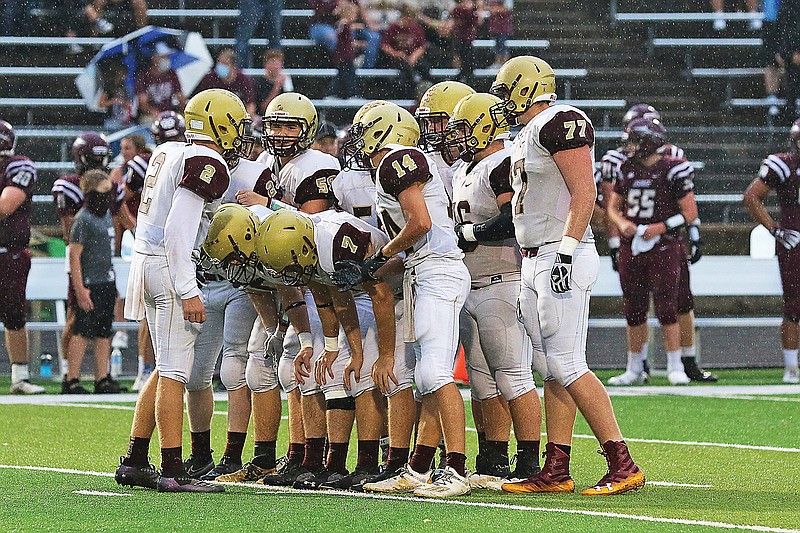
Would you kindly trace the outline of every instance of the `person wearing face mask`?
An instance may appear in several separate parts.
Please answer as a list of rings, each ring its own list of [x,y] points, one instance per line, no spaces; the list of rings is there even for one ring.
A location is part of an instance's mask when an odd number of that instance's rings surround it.
[[[145,124],[150,124],[156,120],[162,111],[178,111],[182,109],[186,102],[178,76],[172,68],[170,58],[173,51],[170,47],[160,42],[155,44],[155,49],[148,69],[138,73],[135,80],[134,89],[139,109],[138,122]]]
[[[71,227],[69,252],[70,272],[78,303],[73,334],[70,340],[67,354],[68,372],[62,383],[62,394],[85,394],[89,392],[80,384],[80,368],[89,338],[94,340],[95,370],[94,393],[120,393],[122,389],[109,373],[110,344],[113,331],[112,326],[116,296],[115,275],[112,264],[112,248],[114,229],[110,208],[115,190],[107,174],[101,170],[91,170],[82,176],[80,186],[84,196],[84,205],[77,213]]]
[[[195,94],[207,89],[217,88],[227,90],[235,94],[241,99],[250,115],[256,115],[256,92],[254,80],[237,66],[237,54],[232,48],[223,48],[218,54],[214,68],[205,75],[195,90]]]

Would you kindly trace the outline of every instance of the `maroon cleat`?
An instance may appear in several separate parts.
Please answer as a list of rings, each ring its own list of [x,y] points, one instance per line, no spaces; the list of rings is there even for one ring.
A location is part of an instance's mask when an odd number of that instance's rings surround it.
[[[158,479],[157,490],[160,492],[194,492],[205,493],[226,492],[223,486],[199,480],[184,475],[177,477],[166,477],[162,476]]]
[[[543,455],[545,459],[544,465],[540,472],[523,481],[502,484],[502,490],[511,493],[549,493],[574,492],[574,483],[569,473],[569,462],[570,456],[553,444],[548,442]]]
[[[613,495],[641,488],[645,483],[645,476],[633,460],[624,441],[609,441],[602,444],[602,450],[597,451],[606,458],[608,465],[608,472],[595,486],[585,489],[581,494],[585,496],[596,496]]]

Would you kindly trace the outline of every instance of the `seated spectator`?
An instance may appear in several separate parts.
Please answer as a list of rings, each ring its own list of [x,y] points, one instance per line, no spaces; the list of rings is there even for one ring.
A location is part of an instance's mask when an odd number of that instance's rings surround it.
[[[476,37],[478,26],[483,23],[483,17],[478,15],[483,11],[483,0],[468,0],[459,0],[449,14],[452,21],[452,34],[454,42],[454,49],[460,70],[457,80],[471,85],[475,63],[473,42]]]
[[[147,5],[146,0],[93,0],[84,7],[84,14],[93,28],[93,33],[97,35],[107,35],[118,37],[125,35],[145,26],[147,22]]]
[[[381,50],[385,56],[387,65],[391,68],[400,69],[402,89],[406,97],[412,98],[416,95],[415,86],[424,79],[429,79],[429,72],[424,57],[428,45],[424,30],[416,18],[416,9],[413,4],[405,3],[400,8],[400,18],[385,31],[381,40]]]
[[[713,12],[721,15],[724,11],[724,0],[710,0],[710,5]],[[722,17],[714,19],[713,26],[714,30],[719,31],[725,30],[727,26],[726,20]],[[747,8],[750,13],[758,13],[758,0],[746,0]],[[762,22],[758,19],[751,19],[749,22],[749,28],[754,31],[760,30],[762,27]]]
[[[156,120],[162,111],[178,111],[184,107],[186,100],[183,94],[180,82],[176,73],[171,67],[170,58],[173,50],[163,43],[159,42],[155,47],[155,52],[151,58],[149,68],[142,72],[137,73],[135,81],[134,90],[138,106],[138,119],[140,123],[149,125]]]
[[[312,0],[311,5],[314,10],[309,31],[309,38],[326,48],[332,54],[336,51],[337,37],[337,29],[336,25],[339,19],[337,8],[341,0]],[[364,7],[360,6],[358,1],[352,1],[358,8],[358,16],[352,27],[353,35],[356,40],[364,42],[364,55],[363,68],[375,68],[382,36],[376,27],[371,27],[369,12]]]
[[[347,0],[344,0],[337,9],[340,18],[337,22],[337,43],[333,54],[334,62],[337,72],[336,76],[332,79],[327,92],[327,96],[335,96],[346,99],[357,96],[358,90],[357,77],[355,68],[356,44],[353,38],[353,27],[358,17],[359,10],[357,5]]]
[[[255,114],[256,108],[256,94],[252,78],[238,68],[236,54],[232,48],[223,48],[218,55],[216,63],[213,69],[207,73],[195,90],[195,94],[210,88],[221,88],[235,93],[242,101],[251,115]]]
[[[284,53],[280,50],[267,50],[263,56],[263,64],[264,72],[263,76],[254,80],[258,111],[263,113],[271,100],[280,94],[294,91],[293,83],[290,75],[284,71]]]
[[[135,106],[129,95],[125,84],[127,72],[127,68],[114,60],[107,65],[102,73],[103,87],[98,100],[99,106],[107,109],[104,124],[105,130],[115,131],[129,127],[133,122],[133,117],[135,113]]]
[[[249,41],[254,35],[262,19],[266,24],[265,38],[267,42],[267,47],[272,50],[281,50],[282,26],[282,10],[284,6],[284,0],[239,0],[240,15],[237,21],[236,34],[236,53],[244,67],[249,67],[252,62],[252,55],[250,49]]]
[[[488,30],[489,39],[495,39],[495,44],[494,48],[495,58],[492,67],[500,68],[510,57],[509,50],[506,43],[509,38],[513,36],[513,15],[511,10],[505,5],[504,0],[490,0],[488,8],[489,13]]]

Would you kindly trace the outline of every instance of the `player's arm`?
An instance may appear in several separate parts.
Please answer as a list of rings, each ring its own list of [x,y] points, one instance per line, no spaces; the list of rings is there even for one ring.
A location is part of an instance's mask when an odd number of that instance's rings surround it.
[[[26,191],[20,187],[6,186],[0,195],[0,220],[3,220],[10,216],[23,204],[27,197]]]
[[[295,194],[295,200],[300,210],[305,213],[312,214],[327,210],[331,207],[332,194],[331,187],[332,183],[339,172],[339,168],[325,168],[316,171],[310,176],[304,178],[300,183]]]
[[[82,270],[80,260],[84,247],[80,240],[80,235],[76,232],[71,233],[71,244],[69,247],[70,276],[74,287],[78,303],[81,309],[88,312],[93,310],[94,306],[90,294],[90,290],[83,284]]]
[[[398,381],[394,374],[394,363],[396,332],[396,325],[394,311],[394,296],[391,289],[387,283],[382,281],[367,286],[367,291],[370,297],[375,318],[378,337],[378,357],[371,370],[373,381],[381,393],[388,394],[392,388],[391,382],[397,385]]]
[[[590,221],[597,193],[596,187],[594,183],[593,170],[591,151],[588,144],[580,147],[559,151],[553,154],[553,158],[563,177],[566,185],[571,195],[570,204],[564,231],[564,236],[579,241],[583,238]]]
[[[398,194],[397,198],[404,213],[407,218],[406,224],[399,233],[382,248],[381,253],[387,258],[392,257],[403,251],[412,247],[431,229],[432,225],[431,217],[424,199],[422,190],[425,184],[420,182],[416,182]]]
[[[754,220],[765,227],[773,234],[778,225],[764,206],[764,199],[769,195],[771,188],[765,181],[758,177],[750,184],[744,193],[743,198],[743,204],[746,208]]]
[[[127,204],[123,203],[119,206],[118,211],[114,214],[113,218],[115,223],[120,225],[125,229],[133,229],[136,225],[135,220],[129,210]]]
[[[164,230],[164,241],[168,267],[174,288],[183,302],[184,312],[184,319],[193,322],[205,322],[205,311],[200,296],[200,292],[197,284],[195,266],[191,258],[198,228],[199,228],[205,201],[202,197],[185,187],[179,186],[176,190],[172,199],[172,205],[166,220]]]
[[[636,233],[636,225],[625,217],[622,212],[625,200],[623,196],[614,190],[612,190],[607,205],[607,213],[610,220],[623,236],[630,238]]]

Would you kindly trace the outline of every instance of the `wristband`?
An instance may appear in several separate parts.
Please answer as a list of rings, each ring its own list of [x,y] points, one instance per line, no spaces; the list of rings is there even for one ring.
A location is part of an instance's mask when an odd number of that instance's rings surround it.
[[[302,332],[298,334],[298,338],[300,343],[301,349],[309,348],[313,348],[313,340],[312,336],[310,332]]]
[[[614,237],[609,237],[608,240],[608,245],[610,249],[616,249],[620,248],[620,237],[616,236]]]
[[[474,224],[468,223],[470,224],[465,224],[461,226],[461,232],[463,237],[466,241],[473,242],[478,242],[474,232]]]
[[[335,351],[339,351],[339,342],[338,337],[329,337],[325,336],[324,339],[325,350],[330,352]]]
[[[557,253],[564,255],[572,256],[580,241],[570,236],[564,235],[560,243]]]
[[[688,227],[688,234],[691,242],[692,241],[699,241],[700,239],[699,227],[693,224]]]
[[[686,223],[685,217],[680,213],[670,217],[664,222],[667,229],[670,230],[674,229],[683,225]]]

